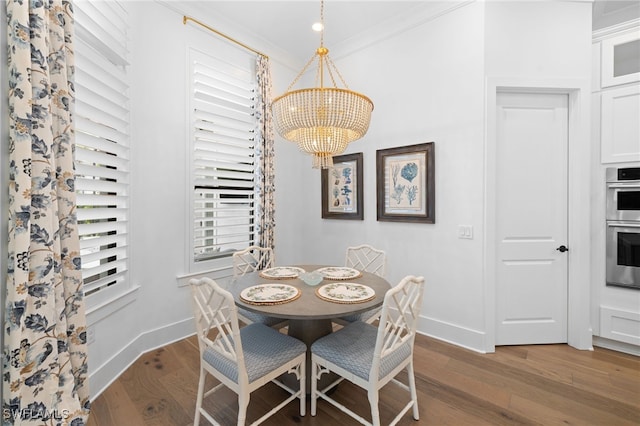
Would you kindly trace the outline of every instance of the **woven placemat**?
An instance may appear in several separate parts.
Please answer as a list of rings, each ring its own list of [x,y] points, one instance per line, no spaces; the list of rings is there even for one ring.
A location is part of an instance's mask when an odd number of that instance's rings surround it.
[[[375,299],[376,295],[375,294],[370,297],[369,298],[355,301],[350,301],[335,299],[325,297],[320,294],[319,293],[317,289],[316,291],[316,296],[323,300],[334,303],[343,304],[355,304],[364,303],[372,300]]]
[[[298,278],[298,276],[293,276],[275,277],[270,275],[266,275],[261,272],[259,274],[260,277],[265,278],[271,280],[286,280]]]
[[[356,279],[362,276],[362,273],[359,274],[351,277],[331,277],[324,275],[323,274],[323,278],[328,280],[335,281],[344,281],[349,280]]]

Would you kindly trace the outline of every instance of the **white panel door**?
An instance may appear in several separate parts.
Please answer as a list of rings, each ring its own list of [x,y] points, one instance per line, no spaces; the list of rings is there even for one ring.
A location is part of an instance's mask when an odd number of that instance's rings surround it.
[[[541,93],[497,93],[496,228],[496,316],[497,320],[496,345],[554,343],[567,342],[568,278],[567,259],[570,252],[557,249],[567,244],[568,132],[568,95]]]

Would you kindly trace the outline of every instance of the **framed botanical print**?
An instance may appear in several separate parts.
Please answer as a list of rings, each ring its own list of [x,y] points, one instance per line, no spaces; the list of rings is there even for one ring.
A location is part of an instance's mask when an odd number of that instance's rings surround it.
[[[363,220],[364,216],[363,195],[363,153],[352,154],[333,157],[333,166],[329,168],[321,170],[322,218],[329,219],[340,219]]]
[[[379,150],[376,151],[377,181],[377,221],[384,221],[435,223],[435,169],[434,142]]]

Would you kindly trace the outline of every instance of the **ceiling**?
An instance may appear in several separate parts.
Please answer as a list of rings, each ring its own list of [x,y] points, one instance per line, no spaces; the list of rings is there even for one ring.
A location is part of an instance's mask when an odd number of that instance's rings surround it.
[[[246,28],[248,33],[270,46],[276,46],[303,64],[313,55],[320,42],[320,34],[311,29],[312,24],[320,21],[320,1],[310,0],[282,1],[216,1],[190,2],[191,10],[197,8],[201,17],[211,16],[211,21],[223,19],[230,24]],[[326,0],[324,6],[324,45],[331,50],[333,46],[346,42],[376,28],[394,27],[411,16],[442,1],[427,0],[401,1]],[[450,3],[457,3],[450,0],[444,0]]]
[[[286,53],[301,68],[314,53],[320,42],[320,35],[311,29],[312,23],[320,21],[320,0],[261,1],[241,0],[226,1],[214,0],[187,0],[188,8],[205,22],[227,22],[227,28],[244,27],[243,33],[252,34],[254,39],[267,46],[268,55],[275,50]],[[324,6],[324,20],[325,26],[324,45],[332,51],[335,60],[336,48],[366,38],[379,38],[381,33],[388,34],[417,24],[418,17],[428,15],[438,8],[442,10],[469,2],[465,0],[415,0],[411,1],[357,0],[326,0]],[[640,0],[595,0],[593,6],[593,28],[597,29],[635,18],[640,18]]]
[[[596,30],[630,20],[640,18],[640,1],[636,0],[595,0],[593,7],[593,29]]]

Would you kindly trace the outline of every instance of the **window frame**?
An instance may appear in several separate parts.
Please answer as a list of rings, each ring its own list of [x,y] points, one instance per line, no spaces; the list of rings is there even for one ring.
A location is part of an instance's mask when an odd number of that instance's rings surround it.
[[[110,2],[84,2],[74,5],[76,73],[76,109],[75,113],[76,151],[76,187],[78,226],[80,236],[81,256],[87,314],[108,306],[110,312],[131,301],[136,288],[130,283],[130,235],[129,231],[130,207],[129,193],[130,179],[130,145],[131,131],[129,52],[130,37],[127,7],[123,2],[114,1]]]
[[[253,98],[258,99],[257,93],[258,87],[255,69],[255,56],[245,52],[240,52],[227,46],[216,46],[215,55],[203,51],[193,46],[188,47],[187,56],[187,74],[189,78],[189,89],[187,95],[187,131],[189,143],[189,152],[187,156],[187,178],[188,188],[186,200],[187,207],[186,254],[186,263],[189,273],[199,273],[205,271],[220,271],[227,270],[232,264],[231,257],[234,251],[253,245],[257,238],[256,228],[255,224],[258,198],[256,192],[255,172],[257,167],[256,144],[260,142],[259,133],[259,116],[253,112],[253,123],[248,126],[254,129],[251,153],[252,162],[247,162],[253,176],[250,185],[245,188],[251,191],[251,203],[247,235],[251,236],[248,240],[239,242],[231,249],[218,256],[200,260],[196,260],[196,193],[196,178],[195,163],[199,160],[196,151],[197,145],[196,114],[196,80],[194,63],[197,61],[217,63],[223,64],[227,67],[236,67],[251,76],[253,89],[256,93]],[[240,149],[248,149],[245,145]]]

